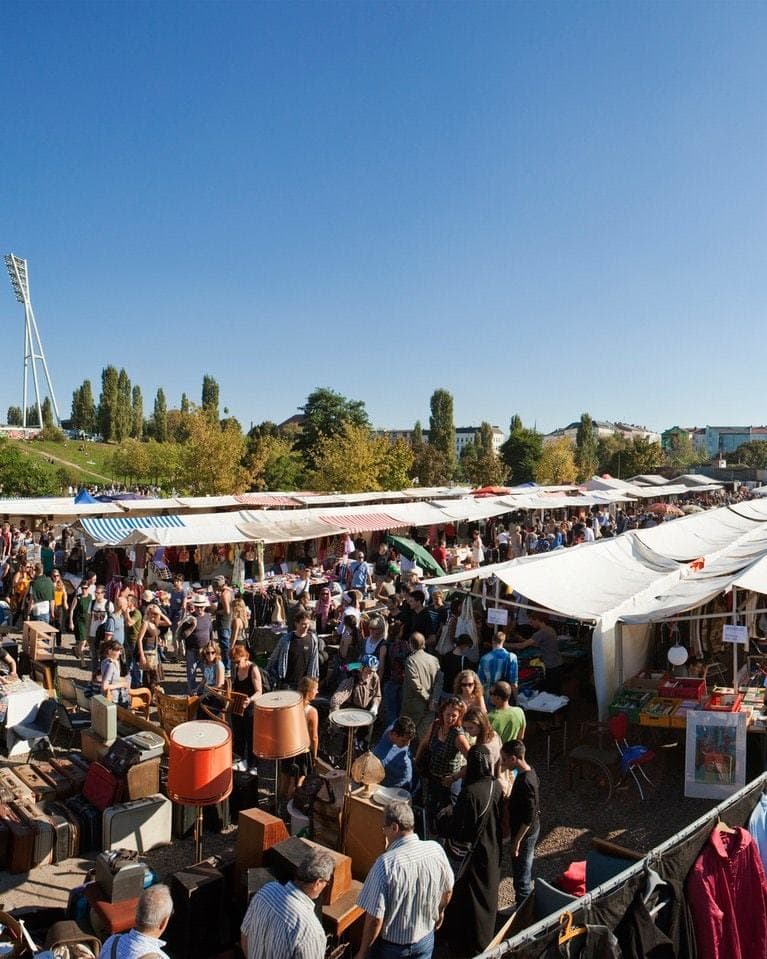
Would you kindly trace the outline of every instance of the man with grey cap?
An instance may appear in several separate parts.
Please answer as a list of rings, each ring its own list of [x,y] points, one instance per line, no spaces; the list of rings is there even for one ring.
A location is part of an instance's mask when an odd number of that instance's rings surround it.
[[[434,932],[442,923],[445,909],[452,895],[454,876],[442,846],[433,841],[422,841],[414,832],[414,814],[409,802],[397,801],[387,805],[384,812],[384,833],[389,847],[376,860],[366,878],[356,903],[366,912],[360,946],[354,959],[401,959],[431,959],[434,946]]]
[[[145,889],[140,896],[137,907],[134,928],[127,933],[110,936],[105,942],[99,954],[99,959],[170,959],[163,949],[165,942],[161,939],[173,911],[173,904],[170,892],[166,885],[158,884]]]
[[[324,959],[328,941],[316,913],[314,902],[327,886],[333,875],[334,861],[330,855],[315,849],[310,852],[298,866],[294,880],[284,885],[277,882],[269,882],[252,898],[242,923],[240,945],[247,959]]]

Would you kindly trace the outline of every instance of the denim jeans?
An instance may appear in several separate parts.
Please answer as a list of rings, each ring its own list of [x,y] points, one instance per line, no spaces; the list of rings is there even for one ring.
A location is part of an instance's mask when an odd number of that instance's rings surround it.
[[[419,941],[408,945],[400,945],[380,939],[376,940],[369,953],[370,959],[431,959],[434,947],[434,932],[432,931]]]
[[[535,846],[540,832],[540,821],[538,821],[526,835],[520,844],[519,855],[511,860],[512,877],[517,907],[533,890],[532,869]]]
[[[220,648],[221,660],[226,671],[229,671],[230,667],[230,650],[231,628],[218,628],[218,641]]]
[[[196,649],[187,648],[186,653],[186,665],[187,687],[187,691],[190,696],[197,687],[197,683],[195,679],[195,675],[198,663],[198,655],[199,651]]]
[[[32,613],[29,618],[33,621],[43,622],[50,625],[50,613],[44,613],[38,614]]]

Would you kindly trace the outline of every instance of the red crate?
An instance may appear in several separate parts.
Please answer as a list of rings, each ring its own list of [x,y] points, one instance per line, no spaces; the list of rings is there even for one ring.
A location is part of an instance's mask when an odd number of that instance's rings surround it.
[[[705,702],[704,709],[710,711],[733,712],[739,712],[743,698],[741,694],[735,694],[729,693],[725,694],[719,693],[714,693]]]
[[[706,685],[705,680],[696,677],[682,678],[675,678],[671,677],[663,681],[658,688],[658,696],[666,698],[671,698],[687,700],[695,700],[702,701],[706,695]]]

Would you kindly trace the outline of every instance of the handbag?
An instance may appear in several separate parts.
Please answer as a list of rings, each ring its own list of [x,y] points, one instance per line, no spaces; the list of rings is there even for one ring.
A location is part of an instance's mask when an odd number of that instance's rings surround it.
[[[451,617],[441,628],[438,640],[434,651],[439,655],[445,655],[451,652],[453,647],[455,632],[455,627],[458,621]]]
[[[472,638],[472,649],[467,655],[473,659],[477,659],[479,648],[479,637],[473,607],[471,596],[468,595],[464,600],[455,630],[455,636],[466,634]]]

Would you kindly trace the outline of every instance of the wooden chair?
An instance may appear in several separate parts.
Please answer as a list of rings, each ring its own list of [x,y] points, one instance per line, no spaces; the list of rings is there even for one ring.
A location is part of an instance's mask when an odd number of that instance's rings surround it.
[[[166,694],[156,689],[155,698],[161,727],[166,733],[170,733],[176,726],[196,718],[200,697],[196,696],[178,696]]]
[[[130,710],[139,713],[148,719],[150,711],[152,699],[152,693],[150,689],[141,687],[139,688],[132,688],[129,690],[130,702]]]
[[[75,681],[70,677],[64,677],[57,672],[56,681],[58,701],[63,705],[66,710],[71,712],[77,709],[78,705]]]
[[[208,719],[228,724],[233,708],[240,705],[236,700],[241,694],[233,693],[231,687],[231,680],[227,679],[223,690],[206,688],[200,699],[198,710],[201,715]]]
[[[39,684],[50,694],[56,695],[55,670],[55,664],[51,661],[47,662],[43,662],[36,660],[31,660],[30,665],[32,679]]]

